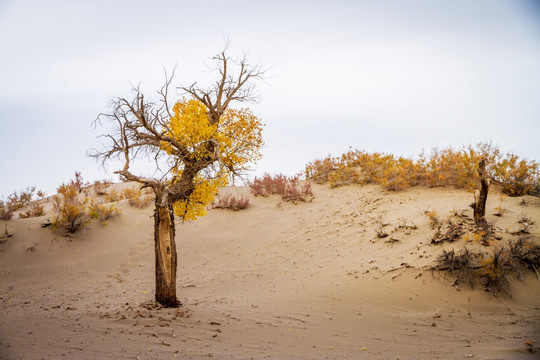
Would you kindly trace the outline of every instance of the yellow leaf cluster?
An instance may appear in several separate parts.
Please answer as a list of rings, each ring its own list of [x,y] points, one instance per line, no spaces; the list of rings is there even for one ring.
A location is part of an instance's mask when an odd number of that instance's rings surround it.
[[[207,144],[217,144],[220,163],[228,169],[243,170],[248,163],[257,161],[261,158],[260,149],[263,145],[262,134],[262,122],[248,109],[227,109],[221,117],[218,123],[211,124],[208,115],[208,110],[204,104],[197,100],[184,98],[173,106],[173,114],[168,123],[167,135],[173,138],[189,152],[191,160],[201,160],[213,155],[208,149],[215,150]],[[174,153],[170,143],[163,143],[162,147],[170,154]]]
[[[263,145],[262,134],[263,123],[248,109],[227,109],[217,123],[211,123],[208,110],[204,104],[197,100],[183,98],[174,105],[172,115],[167,124],[165,135],[171,137],[186,150],[190,161],[209,161],[208,167],[204,171],[204,175],[198,175],[195,179],[195,189],[188,199],[182,200],[174,205],[175,213],[185,220],[193,220],[206,214],[206,208],[215,197],[219,188],[226,185],[230,173],[246,170],[249,164],[255,162],[261,158],[260,149]],[[177,178],[181,177],[184,167],[183,162],[175,162],[176,166],[172,171]],[[170,155],[175,156],[175,149],[171,143],[162,142],[162,148]]]
[[[195,177],[195,189],[189,198],[189,199],[178,201],[173,206],[174,212],[184,220],[194,220],[207,214],[207,206],[213,201],[219,190],[218,189],[227,185],[227,175],[212,179],[207,179],[200,176]]]

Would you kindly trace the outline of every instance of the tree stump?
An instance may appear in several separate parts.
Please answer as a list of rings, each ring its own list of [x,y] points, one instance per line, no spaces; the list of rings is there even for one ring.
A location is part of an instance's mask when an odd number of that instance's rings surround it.
[[[476,189],[474,193],[474,203],[470,205],[472,206],[474,211],[474,221],[477,226],[481,226],[486,224],[485,215],[486,203],[488,195],[489,188],[491,180],[487,174],[486,169],[486,159],[482,159],[478,166],[478,172],[480,176],[480,189]]]

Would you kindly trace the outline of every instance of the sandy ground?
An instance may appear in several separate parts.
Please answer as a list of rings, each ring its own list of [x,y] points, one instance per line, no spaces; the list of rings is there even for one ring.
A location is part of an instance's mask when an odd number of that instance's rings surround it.
[[[462,244],[430,245],[434,233],[424,212],[430,209],[445,217],[453,210],[469,210],[472,194],[461,190],[414,188],[400,193],[388,193],[375,186],[355,186],[333,189],[326,186],[314,186],[315,199],[310,203],[295,205],[281,202],[279,197],[251,198],[249,209],[237,212],[216,209],[194,223],[177,224],[178,267],[178,293],[183,305],[177,309],[161,309],[153,306],[154,272],[152,206],[142,210],[130,209],[124,200],[120,204],[123,214],[104,224],[93,223],[70,239],[39,226],[47,217],[6,222],[12,237],[0,244],[0,355],[1,359],[256,359],[537,359],[540,352],[530,354],[525,340],[540,346],[540,282],[532,272],[521,280],[511,279],[512,296],[495,296],[482,290],[480,284],[474,288],[452,286],[452,278],[430,270],[442,248],[451,249]],[[488,219],[503,229],[513,225],[524,211],[537,222],[531,233],[540,236],[540,199],[526,197],[526,205],[519,205],[523,198],[507,198],[503,205],[508,211],[501,218],[490,215],[499,204],[497,191],[492,191],[488,200]],[[381,220],[392,235],[383,239],[377,238],[375,230]],[[403,222],[418,226],[415,230],[394,229]],[[225,191],[247,193],[246,189],[229,189]],[[5,222],[0,222],[0,232],[4,231]],[[513,237],[505,232],[503,241]]]

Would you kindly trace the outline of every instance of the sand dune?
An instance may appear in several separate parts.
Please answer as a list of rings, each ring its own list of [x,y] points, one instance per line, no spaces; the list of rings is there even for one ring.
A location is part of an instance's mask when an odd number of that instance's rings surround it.
[[[521,280],[511,279],[512,297],[487,293],[481,287],[453,286],[451,277],[430,270],[440,251],[462,244],[431,245],[430,241],[434,233],[424,212],[432,209],[444,217],[454,210],[472,212],[467,206],[472,200],[472,194],[461,190],[416,188],[391,194],[376,186],[354,186],[332,189],[326,186],[314,186],[315,199],[310,203],[297,204],[282,203],[279,197],[250,198],[250,207],[244,211],[211,210],[207,216],[191,223],[177,225],[178,267],[178,293],[183,305],[177,309],[156,308],[153,304],[154,274],[152,207],[137,211],[120,202],[122,214],[104,224],[92,223],[71,239],[39,227],[46,217],[0,222],[0,232],[7,225],[12,236],[0,245],[0,359],[199,359],[204,358],[271,359],[534,359],[539,355],[528,352],[540,344],[540,282],[532,272]],[[514,225],[522,211],[537,222],[531,233],[539,237],[540,209],[539,198],[526,197],[526,205],[519,204],[524,198],[507,198],[504,203],[507,212],[502,217],[488,216],[501,230]],[[499,203],[495,188],[488,199],[488,215]],[[388,238],[377,238],[376,230],[380,222],[387,224]],[[246,188],[226,188],[228,192],[248,193]],[[505,232],[501,243],[516,237]],[[416,229],[398,226],[415,224]]]

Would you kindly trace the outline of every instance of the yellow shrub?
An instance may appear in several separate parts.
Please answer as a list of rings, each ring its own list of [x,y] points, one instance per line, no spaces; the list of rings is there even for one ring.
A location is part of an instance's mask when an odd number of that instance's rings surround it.
[[[147,194],[145,195],[141,189],[137,186],[133,186],[132,188],[127,188],[123,190],[122,195],[128,200],[128,204],[132,207],[141,209],[146,207],[152,202],[153,198],[151,195]]]
[[[104,196],[105,203],[106,202],[117,202],[121,200],[122,199],[122,195],[115,189],[110,189]]]
[[[62,228],[70,233],[74,233],[82,227],[86,221],[86,216],[85,209],[86,199],[81,198],[79,195],[79,189],[71,184],[62,184],[57,191],[57,195],[53,196],[53,204],[51,224],[53,228]]]
[[[328,175],[328,180],[332,188],[340,186],[353,184],[356,183],[360,183],[361,179],[358,173],[355,168],[347,167],[342,164],[336,169],[331,171]]]
[[[113,203],[108,206],[102,203],[98,203],[95,199],[89,200],[88,208],[89,216],[92,218],[97,219],[101,222],[105,221],[121,213],[121,210],[117,208]]]
[[[511,196],[530,195],[540,195],[540,169],[537,162],[520,159],[517,155],[509,154],[503,157],[498,148],[490,143],[481,143],[456,149],[450,148],[442,150],[434,149],[429,156],[421,154],[417,161],[388,154],[351,150],[336,158],[330,156],[324,159],[310,162],[305,169],[306,178],[311,179],[318,183],[329,183],[333,187],[355,183],[377,183],[389,190],[401,190],[419,184],[434,187],[452,186],[471,190],[477,187],[479,179],[477,169],[479,162],[483,159],[487,160],[487,170],[490,177],[503,185],[503,192]]]

